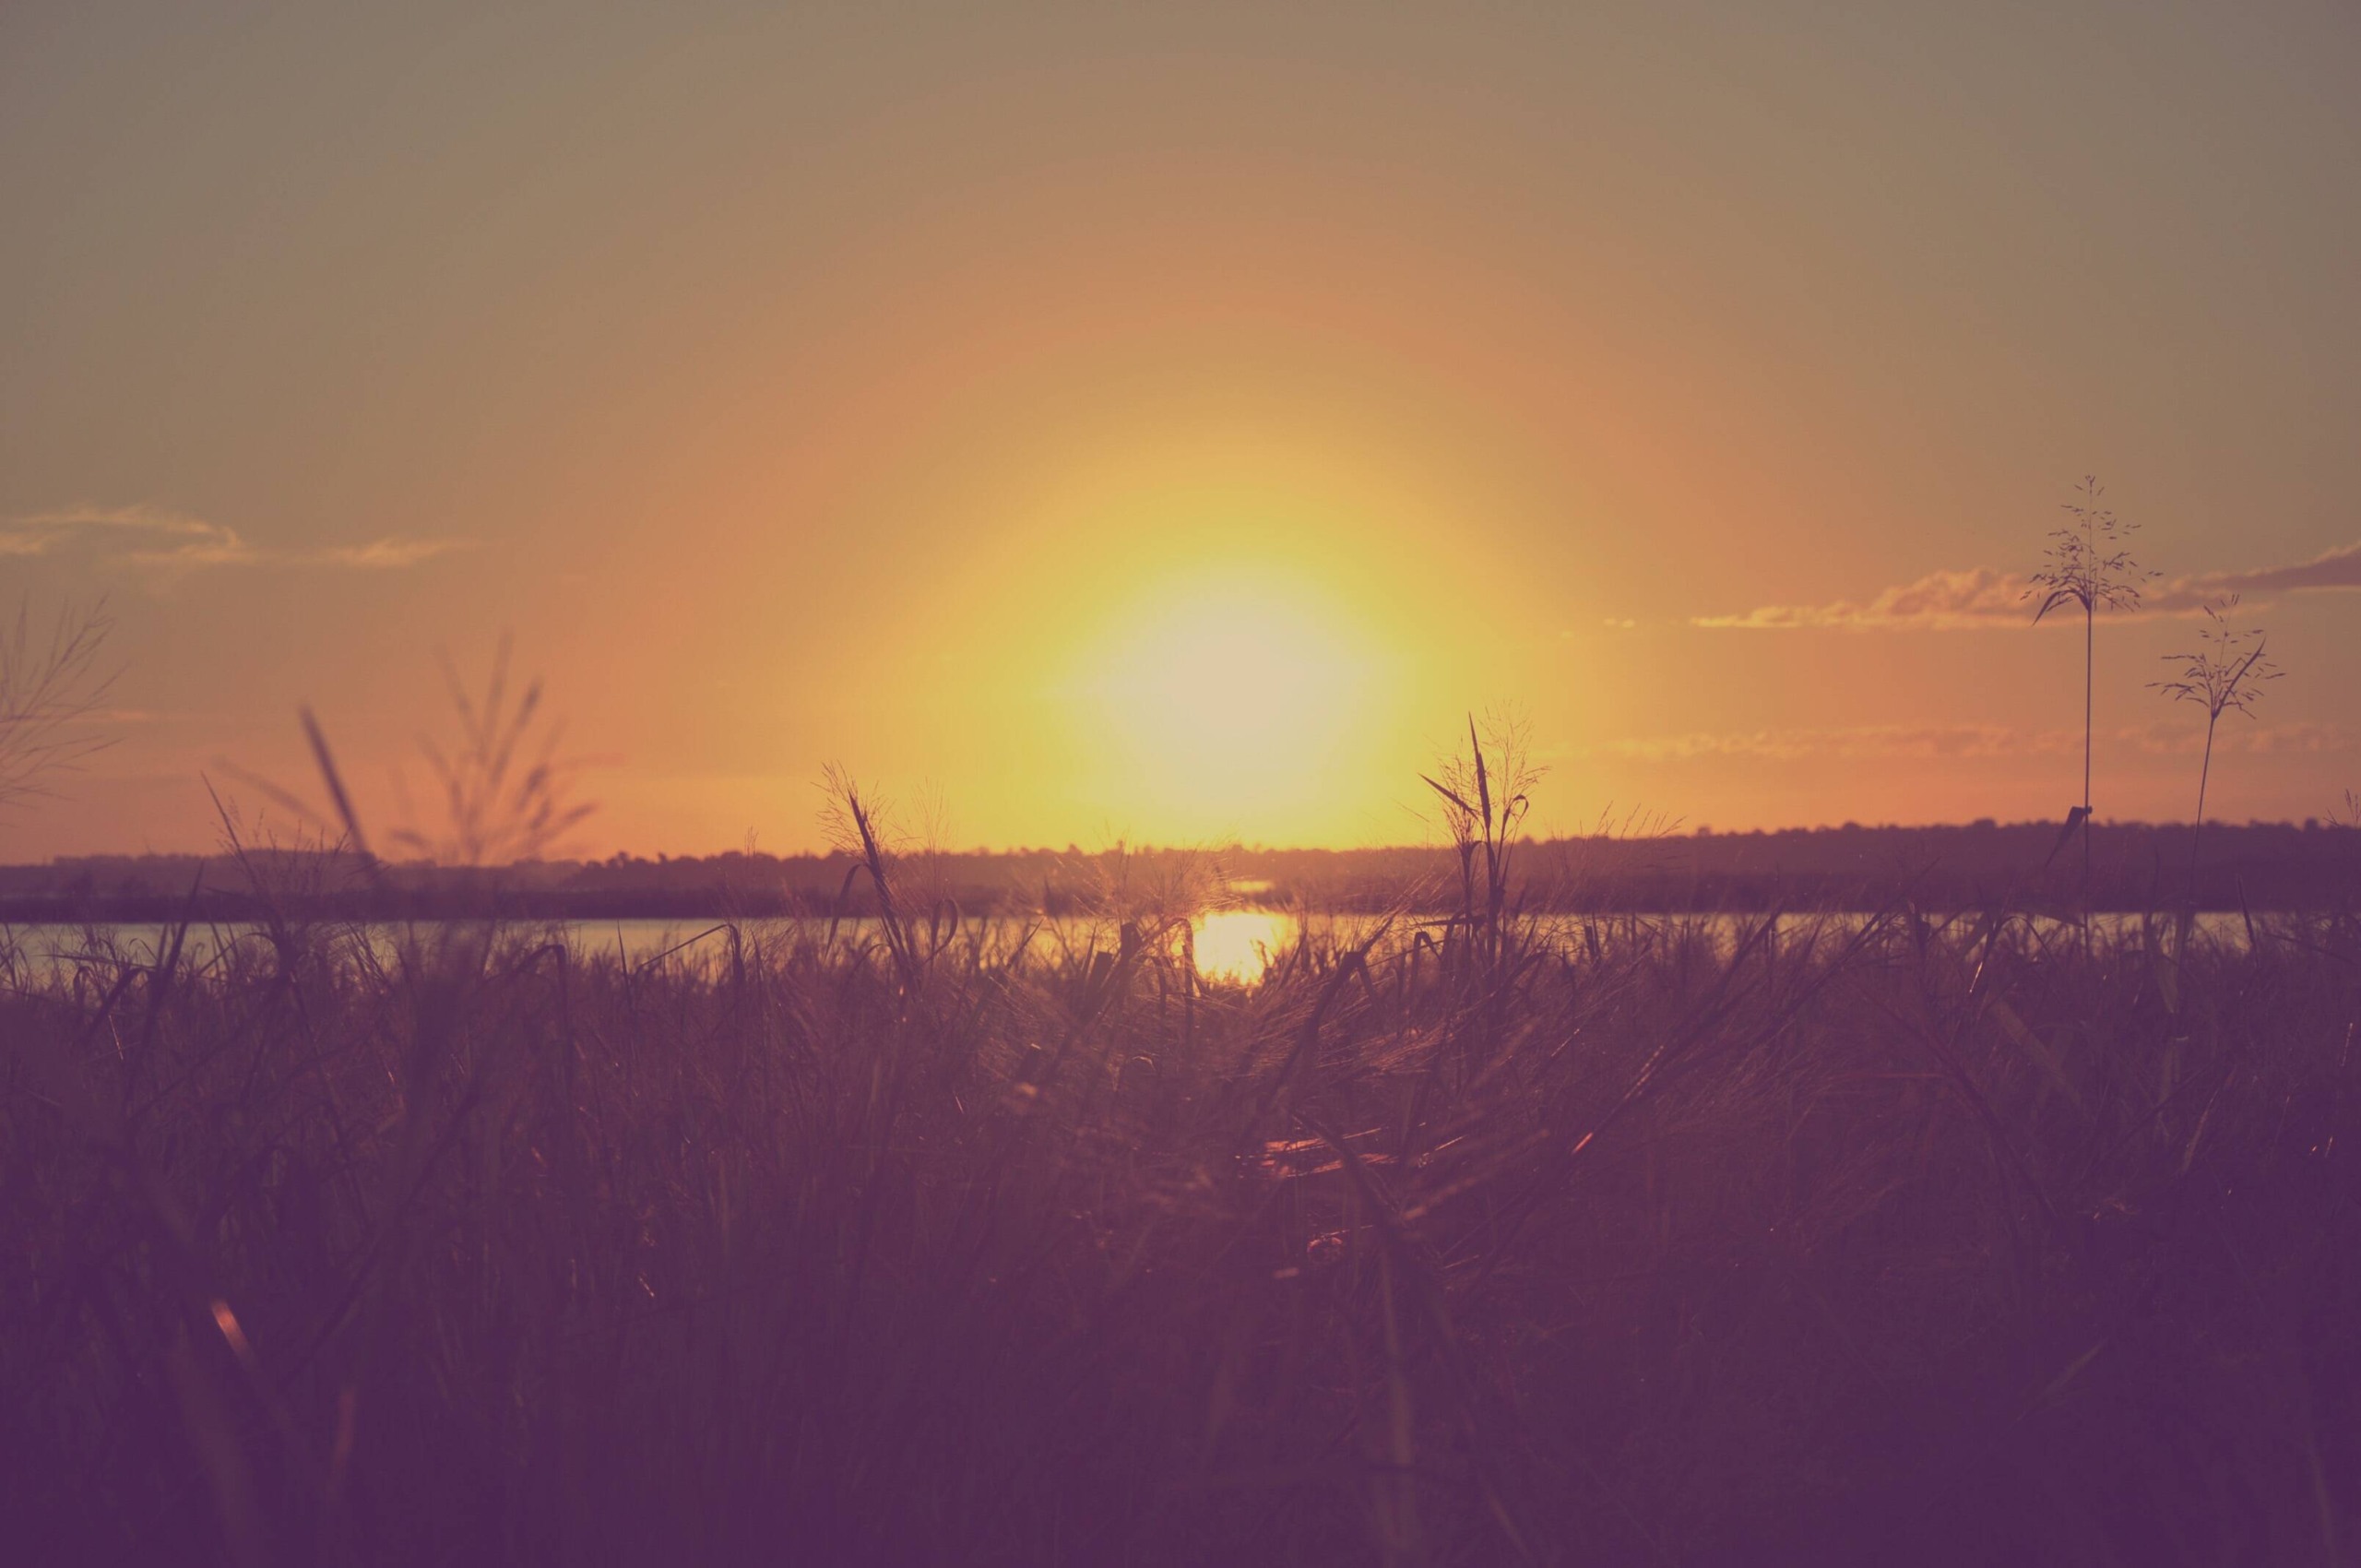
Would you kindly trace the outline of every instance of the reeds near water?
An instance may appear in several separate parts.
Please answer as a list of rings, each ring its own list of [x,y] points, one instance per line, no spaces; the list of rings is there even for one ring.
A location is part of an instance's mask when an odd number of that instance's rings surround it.
[[[424,928],[392,955],[286,921],[205,963],[94,954],[70,972],[20,970],[0,996],[0,1491],[15,1561],[105,1562],[2336,1562],[2352,1557],[2361,1488],[2361,926],[2348,918],[2258,918],[2249,942],[2059,936],[1999,913],[1717,932],[1677,921],[1601,919],[1545,942],[1472,882],[1464,914],[1354,948],[1311,944],[1247,988],[1198,981],[1172,910],[1110,907],[1099,944],[997,926],[738,927],[649,965],[585,956],[528,929]]]

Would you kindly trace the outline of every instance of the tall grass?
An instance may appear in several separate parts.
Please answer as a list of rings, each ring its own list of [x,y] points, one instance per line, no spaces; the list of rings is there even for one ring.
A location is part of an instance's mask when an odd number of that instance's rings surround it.
[[[2039,596],[2034,620],[2037,624],[2053,612],[2079,607],[2085,619],[2085,735],[2082,802],[2068,814],[2066,828],[2082,832],[2083,897],[2088,899],[2091,866],[2092,790],[2094,715],[2095,624],[2101,611],[2137,611],[2142,601],[2142,583],[2155,575],[2140,565],[2127,541],[2140,525],[2121,520],[2103,501],[2105,491],[2094,476],[2086,475],[2071,498],[2060,506],[2072,521],[2051,531],[2043,564],[2029,577],[2028,597]]]
[[[110,742],[109,735],[89,724],[112,684],[113,675],[100,661],[113,623],[104,602],[59,608],[45,636],[35,631],[30,602],[20,602],[12,623],[0,623],[0,814],[48,792],[56,775],[71,770]]]
[[[636,965],[523,928],[423,928],[390,947],[283,914],[253,939],[134,957],[101,939],[66,968],[6,964],[0,1101],[0,1426],[6,1526],[17,1561],[226,1562],[2339,1562],[2351,1552],[2361,1455],[2361,1190],[2355,1152],[2361,923],[2257,916],[2248,942],[2175,946],[2143,932],[2058,938],[2003,910],[1944,919],[1903,908],[1864,923],[1603,920],[1541,932],[1470,876],[1467,912],[1341,945],[1316,933],[1253,986],[1208,986],[1193,973],[1173,889],[1108,882],[1096,936],[925,915],[834,928],[733,924],[694,947]],[[844,814],[887,894],[896,870],[866,805]]]
[[[2149,683],[2170,700],[2196,704],[2206,710],[2206,725],[2195,814],[2192,817],[2189,881],[2191,901],[2196,898],[2199,861],[2212,756],[2219,723],[2225,711],[2251,717],[2267,683],[2284,674],[2266,656],[2266,640],[2260,628],[2233,629],[2225,614],[2238,606],[2239,597],[2234,594],[2204,608],[2206,623],[2199,628],[2196,648],[2165,657],[2181,671],[2174,680]]]

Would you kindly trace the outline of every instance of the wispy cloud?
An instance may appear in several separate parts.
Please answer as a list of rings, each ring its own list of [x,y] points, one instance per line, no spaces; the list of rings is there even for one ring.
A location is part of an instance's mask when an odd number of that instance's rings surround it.
[[[2144,607],[2160,613],[2185,613],[2199,611],[2207,603],[2233,592],[2254,600],[2290,592],[2361,589],[2361,542],[2328,551],[2309,561],[2287,566],[2246,572],[2216,572],[2173,579],[2143,595]]]
[[[1761,761],[1793,761],[1811,758],[1952,760],[2079,754],[2083,740],[2080,730],[2058,729],[2029,731],[2005,725],[1963,724],[1770,729],[1730,732],[1699,732],[1619,739],[1594,743],[1585,749],[1587,755],[1656,764],[1718,758]],[[2216,751],[2269,754],[2342,752],[2354,747],[2355,734],[2342,724],[2304,723],[2225,727],[2217,737]],[[2154,754],[2194,754],[2204,747],[2202,725],[2161,721],[2103,732],[2102,742]]]
[[[1738,614],[1693,617],[1691,624],[1702,627],[1743,629],[1951,630],[2023,624],[2031,620],[2030,580],[2023,575],[1973,568],[1933,572],[1911,583],[1889,588],[1864,601],[1840,600],[1822,604],[1762,606]],[[2293,592],[2361,589],[2361,541],[2296,564],[2251,571],[2220,571],[2174,577],[2145,590],[2142,614],[2189,614],[2231,593],[2261,600]]]
[[[1842,600],[1818,605],[1762,606],[1738,615],[1693,617],[1694,625],[1721,628],[1766,629],[1821,628],[1860,630],[1904,628],[1952,629],[2028,621],[2031,615],[2023,601],[2028,583],[2024,576],[1978,568],[1962,571],[1938,571],[1905,585],[1886,588],[1866,602]]]
[[[146,506],[110,508],[77,506],[9,519],[0,526],[0,554],[40,557],[79,543],[95,547],[127,564],[141,566],[203,566],[236,564],[257,559],[259,552],[232,528],[172,511]]]
[[[1707,757],[1791,760],[1812,756],[1958,758],[1999,755],[2029,749],[2053,749],[2051,736],[2026,737],[2010,727],[1975,724],[1771,729],[1726,733],[1697,732],[1609,741],[1592,746],[1591,754],[1643,762],[1675,762]],[[2078,732],[2070,738],[2079,746]]]
[[[83,505],[0,520],[0,556],[44,556],[77,548],[94,550],[109,562],[137,569],[171,573],[230,566],[268,564],[368,570],[399,569],[472,546],[465,540],[389,536],[361,544],[303,549],[258,545],[229,525],[153,506],[103,507]]]
[[[303,558],[314,562],[364,570],[391,570],[408,567],[439,556],[471,548],[472,541],[451,539],[407,538],[388,536],[360,545],[325,549]]]
[[[2302,721],[2279,724],[2226,724],[2219,731],[2214,751],[2272,754],[2313,754],[2347,751],[2354,745],[2354,733],[2346,727],[2336,723]],[[2205,734],[2202,725],[2157,723],[2115,731],[2112,738],[2142,752],[2192,756],[2204,751]]]

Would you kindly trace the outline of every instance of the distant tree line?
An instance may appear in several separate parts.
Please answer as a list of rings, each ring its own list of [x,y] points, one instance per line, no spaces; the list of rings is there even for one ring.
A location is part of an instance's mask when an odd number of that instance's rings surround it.
[[[534,861],[492,868],[397,863],[364,876],[358,857],[249,850],[240,857],[98,856],[0,868],[0,921],[160,921],[196,910],[209,918],[239,918],[267,905],[354,918],[453,917],[489,912],[525,918],[603,919],[864,915],[873,897],[846,854],[755,854]],[[1944,826],[1867,826],[1522,841],[1508,897],[1523,909],[1680,910],[1879,907],[1905,900],[1928,908],[2060,908],[2081,897],[2081,857],[2058,854],[2058,823],[1981,823]],[[1094,907],[1110,877],[1160,877],[1183,861],[1211,866],[1217,897],[1240,906],[1341,909],[1442,906],[1457,898],[1457,861],[1449,847],[1336,850],[1232,847],[1224,849],[982,850],[928,856],[927,877],[962,913],[1074,911]],[[2210,825],[2198,895],[2208,909],[2333,909],[2361,903],[2361,833],[2346,823]],[[2094,841],[2090,896],[2098,908],[2149,909],[2183,897],[2188,873],[2188,825],[2115,824]]]

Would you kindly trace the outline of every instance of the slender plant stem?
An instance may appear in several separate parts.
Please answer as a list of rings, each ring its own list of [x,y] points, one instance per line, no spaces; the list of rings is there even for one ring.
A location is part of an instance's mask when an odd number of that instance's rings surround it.
[[[2092,797],[2094,660],[2094,596],[2086,596],[2085,754],[2083,815],[2082,826],[2082,897],[2086,914],[2090,900],[2091,867]]]
[[[2192,826],[2192,839],[2189,897],[2192,911],[2196,908],[2199,898],[2199,850],[2201,838],[2205,796],[2210,777],[2211,754],[2219,714],[2217,710],[2210,715],[2204,754],[2201,770],[2201,782],[2195,820]]]

